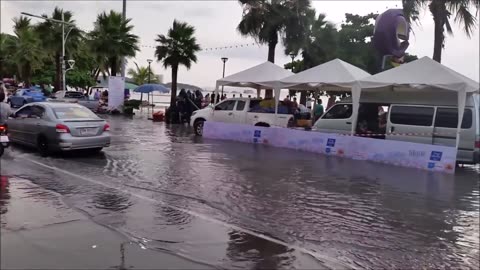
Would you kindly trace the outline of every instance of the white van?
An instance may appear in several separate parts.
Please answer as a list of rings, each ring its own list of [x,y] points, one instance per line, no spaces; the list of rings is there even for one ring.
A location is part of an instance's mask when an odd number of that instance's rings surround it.
[[[360,103],[358,123],[356,132],[368,136],[390,140],[396,140],[428,144],[451,146],[455,147],[456,129],[458,121],[457,106],[457,97],[456,93],[437,92],[434,96],[430,93],[412,93],[398,92],[393,95],[389,93],[362,93]],[[470,164],[480,163],[480,107],[479,94],[475,93],[467,96],[460,138],[459,149],[456,162]],[[346,99],[339,102],[327,110],[312,128],[317,131],[345,134],[350,134],[353,120],[351,99]],[[386,122],[382,130],[381,123],[381,113],[385,113]],[[365,116],[369,116],[369,121],[365,121]]]

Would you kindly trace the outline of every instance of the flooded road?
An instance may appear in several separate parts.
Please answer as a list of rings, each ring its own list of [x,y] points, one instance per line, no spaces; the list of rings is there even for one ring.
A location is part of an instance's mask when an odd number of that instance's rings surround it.
[[[82,153],[67,154],[44,158],[27,149],[12,147],[1,161],[2,175],[29,181],[39,189],[38,194],[57,194],[66,206],[85,215],[91,220],[125,236],[149,250],[174,255],[210,268],[267,269],[372,268],[421,268],[425,267],[479,268],[479,181],[480,169],[476,167],[459,168],[455,176],[440,174],[361,161],[355,161],[257,145],[207,140],[193,136],[188,127],[172,126],[136,118],[109,117],[113,136],[111,147],[94,156]],[[2,199],[2,217],[14,214],[8,199]],[[9,226],[10,219],[2,218],[2,228]],[[170,265],[159,265],[166,269]]]

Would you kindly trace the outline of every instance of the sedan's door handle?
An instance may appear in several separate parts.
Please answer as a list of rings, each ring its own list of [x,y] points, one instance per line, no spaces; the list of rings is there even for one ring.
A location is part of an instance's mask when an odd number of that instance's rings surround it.
[[[395,129],[394,125],[393,127],[392,125],[390,128],[390,133],[393,133]]]
[[[346,122],[346,124],[352,124],[352,122]]]
[[[231,112],[229,113],[227,114],[229,115],[233,115],[233,113]]]

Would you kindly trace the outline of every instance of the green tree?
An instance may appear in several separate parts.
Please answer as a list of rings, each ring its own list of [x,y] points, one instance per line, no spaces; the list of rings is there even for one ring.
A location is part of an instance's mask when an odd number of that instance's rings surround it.
[[[17,72],[17,68],[15,63],[13,62],[11,57],[9,56],[13,54],[11,50],[11,45],[9,49],[9,45],[15,38],[14,36],[4,33],[0,33],[0,78],[11,77],[13,77]]]
[[[298,51],[304,38],[305,29],[308,25],[309,14],[315,11],[311,7],[310,0],[238,0],[243,8],[243,14],[242,19],[236,29],[244,36],[249,36],[254,38],[257,42],[268,45],[268,56],[267,60],[271,62],[275,62],[275,48],[281,39],[289,47],[291,51]],[[271,97],[273,91],[269,89],[266,93],[266,97]]]
[[[32,73],[37,69],[41,68],[45,54],[42,48],[40,40],[37,33],[32,26],[29,18],[28,18],[22,16],[18,18],[14,18],[14,31],[15,35],[6,40],[5,49],[11,53],[9,56],[14,63],[16,63],[19,76],[24,82],[27,87],[31,85]]]
[[[150,67],[150,73],[148,66],[146,67],[141,67],[136,63],[135,62],[136,67],[135,69],[131,68],[128,70],[128,74],[132,79],[135,84],[140,85],[144,84],[149,83],[149,76],[150,78],[150,83],[158,83],[157,76],[155,76],[154,72]]]
[[[409,21],[414,22],[419,20],[419,14],[421,10],[428,7],[429,10],[433,17],[434,23],[434,44],[433,59],[438,62],[441,62],[442,52],[445,46],[445,29],[449,35],[453,35],[453,31],[451,25],[450,20],[454,15],[454,21],[461,26],[468,37],[471,38],[473,31],[477,26],[477,21],[476,17],[480,6],[480,0],[402,0],[405,15]],[[472,8],[475,8],[477,12],[473,12]]]
[[[46,20],[36,25],[35,29],[41,38],[42,44],[46,51],[53,60],[55,64],[55,77],[54,86],[55,92],[63,87],[63,80],[61,71],[62,69],[62,61],[61,57],[62,53],[62,25],[63,24]],[[66,58],[65,61],[73,56],[83,36],[83,32],[75,26],[75,19],[74,21],[72,12],[55,7],[55,8],[50,18],[62,21],[62,14],[63,12],[64,20],[70,24],[65,26],[65,33],[68,33],[65,45]],[[48,18],[47,14],[41,16]]]
[[[201,49],[194,36],[195,28],[184,22],[180,22],[174,20],[172,28],[170,28],[166,36],[162,34],[158,36],[155,41],[159,43],[155,51],[155,56],[157,57],[157,61],[162,61],[165,68],[171,67],[172,71],[172,77],[171,96],[170,107],[175,107],[175,103],[177,88],[177,81],[178,67],[182,65],[189,69],[192,63],[196,63],[197,59],[196,54]]]
[[[98,15],[95,23],[94,24],[94,30],[89,33],[89,40],[92,51],[95,52],[97,61],[102,62],[110,68],[110,75],[115,77],[118,71],[119,71],[122,57],[134,57],[139,49],[139,37],[131,33],[133,29],[133,25],[130,24],[131,19],[123,20],[121,14],[112,10],[108,14],[104,12]]]

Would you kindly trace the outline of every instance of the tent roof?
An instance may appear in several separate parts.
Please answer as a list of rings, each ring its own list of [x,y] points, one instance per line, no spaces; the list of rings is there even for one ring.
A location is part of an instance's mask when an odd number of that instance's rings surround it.
[[[265,62],[261,64],[231,75],[221,79],[217,80],[217,86],[230,86],[260,88],[275,88],[278,84],[279,80],[288,76],[293,75],[293,73],[285,69],[270,62]]]
[[[392,86],[406,86],[412,88],[438,88],[458,92],[464,90],[467,92],[478,92],[479,88],[479,83],[435,61],[428,57],[424,57],[417,60],[401,65],[397,67],[377,74],[364,79],[360,80],[360,84],[362,89],[387,87]]]
[[[294,89],[298,88],[302,89],[317,88],[327,85],[331,85],[343,87],[350,87],[355,82],[371,75],[369,73],[355,66],[341,60],[337,58],[328,62],[319,65],[289,77],[281,79],[282,86],[285,88]]]

